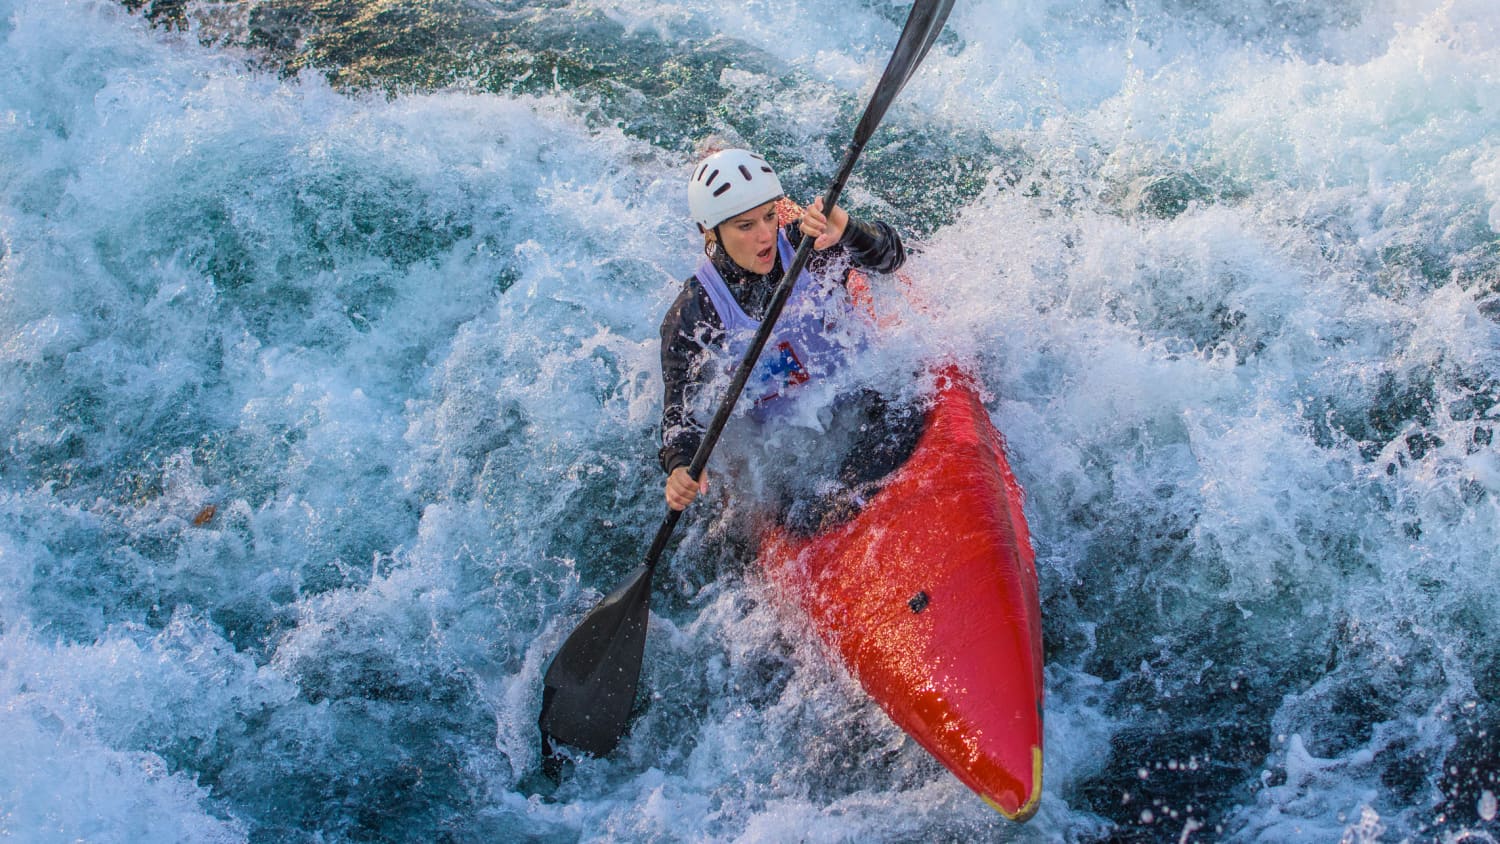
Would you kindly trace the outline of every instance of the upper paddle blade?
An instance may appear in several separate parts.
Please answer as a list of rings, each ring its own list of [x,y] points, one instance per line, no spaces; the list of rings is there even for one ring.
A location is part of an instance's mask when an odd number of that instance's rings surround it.
[[[871,137],[889,106],[919,65],[941,32],[953,5],[953,0],[916,0],[901,35],[885,70],[854,134],[854,143],[860,147]]]
[[[540,726],[546,736],[594,755],[604,755],[614,750],[623,734],[636,696],[645,644],[651,586],[650,567],[641,565],[591,611],[567,639],[546,672]]]

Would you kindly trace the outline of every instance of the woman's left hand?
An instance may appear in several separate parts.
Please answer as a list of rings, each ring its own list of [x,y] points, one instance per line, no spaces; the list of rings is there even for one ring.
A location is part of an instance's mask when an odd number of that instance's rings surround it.
[[[836,205],[827,216],[822,212],[823,198],[816,199],[806,208],[800,222],[800,227],[803,234],[814,238],[814,248],[820,250],[826,249],[836,244],[841,240],[849,220],[848,213]]]

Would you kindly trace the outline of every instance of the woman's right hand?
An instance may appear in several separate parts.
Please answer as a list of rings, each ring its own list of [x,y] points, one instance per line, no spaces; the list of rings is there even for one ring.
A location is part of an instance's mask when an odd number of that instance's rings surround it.
[[[666,482],[665,495],[669,507],[674,510],[680,511],[686,508],[696,498],[699,493],[708,490],[708,473],[704,471],[699,481],[695,482],[690,476],[686,467],[679,466],[671,472]]]

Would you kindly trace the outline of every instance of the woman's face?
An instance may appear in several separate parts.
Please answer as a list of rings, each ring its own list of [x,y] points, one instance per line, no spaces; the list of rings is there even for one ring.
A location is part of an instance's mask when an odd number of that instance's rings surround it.
[[[732,260],[742,268],[756,274],[765,274],[770,272],[774,266],[776,255],[777,211],[774,199],[728,220],[718,226],[721,245]]]

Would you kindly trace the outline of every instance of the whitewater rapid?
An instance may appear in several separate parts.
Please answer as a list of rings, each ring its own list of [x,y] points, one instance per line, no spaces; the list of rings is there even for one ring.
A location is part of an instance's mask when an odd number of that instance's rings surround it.
[[[438,85],[351,90],[312,68],[285,75],[250,36],[268,4],[190,4],[186,32],[89,0],[0,0],[0,812],[0,834],[22,841],[1403,841],[1495,840],[1500,774],[1500,628],[1492,594],[1500,572],[1500,140],[1500,8],[1488,0],[1343,0],[1305,9],[1278,2],[958,2],[945,36],[900,98],[849,191],[851,208],[905,227],[915,307],[886,281],[876,298],[903,318],[860,361],[868,384],[907,394],[920,361],[956,357],[978,372],[1026,493],[1041,582],[1048,663],[1046,791],[1036,820],[1009,825],[906,739],[773,601],[721,488],[688,522],[659,582],[645,674],[648,701],[616,756],[580,762],[557,788],[541,778],[535,721],[545,663],[582,613],[642,555],[660,518],[658,321],[697,258],[683,190],[694,138],[713,131],[766,149],[800,200],[819,190],[895,38],[905,6],[820,0],[732,5],[612,0],[465,7],[504,22],[531,75],[497,87],[493,62],[468,75],[399,65]],[[648,70],[684,83],[661,97],[626,84]]]

